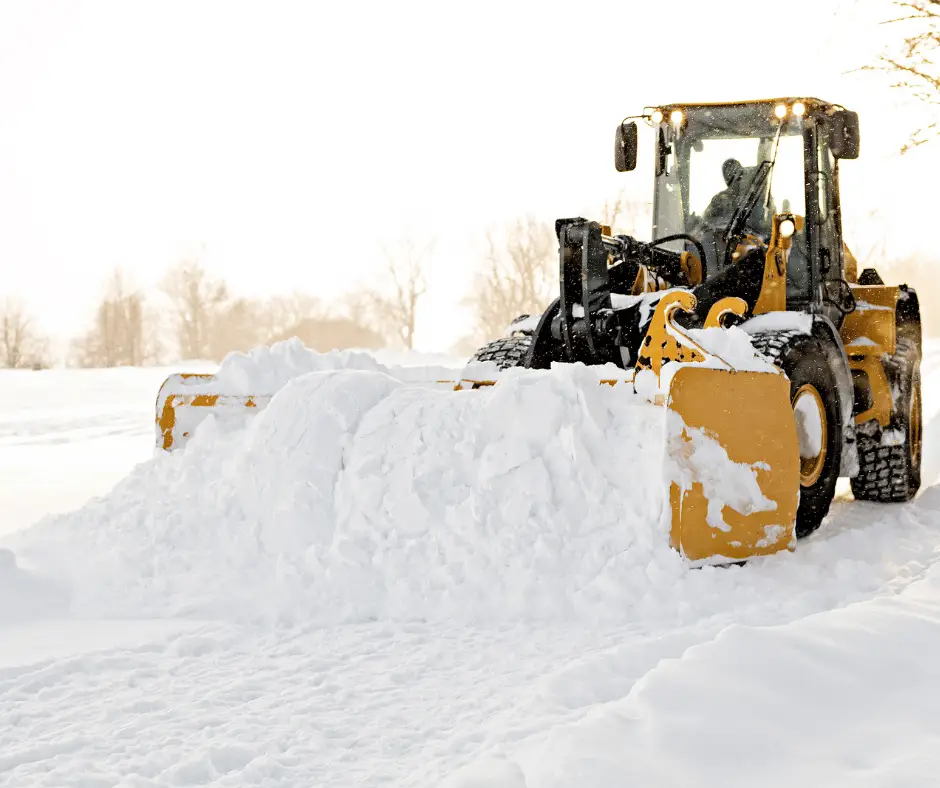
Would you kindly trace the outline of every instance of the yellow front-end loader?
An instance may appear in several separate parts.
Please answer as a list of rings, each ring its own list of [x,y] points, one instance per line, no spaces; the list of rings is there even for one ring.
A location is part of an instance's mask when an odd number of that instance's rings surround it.
[[[618,372],[600,380],[666,409],[677,419],[679,440],[669,440],[670,461],[692,451],[692,433],[715,440],[730,460],[752,469],[766,505],[738,511],[717,498],[705,478],[665,476],[669,543],[692,562],[738,561],[787,549],[819,527],[830,507],[838,477],[849,477],[856,499],[885,502],[909,501],[920,487],[921,402],[920,391],[921,328],[917,295],[911,287],[886,285],[872,268],[859,273],[842,237],[838,162],[859,156],[858,115],[819,99],[794,97],[722,104],[668,104],[620,122],[615,133],[615,166],[621,173],[636,169],[639,119],[653,130],[653,233],[647,243],[581,218],[558,220],[559,295],[533,325],[491,342],[474,354],[475,369],[497,370],[490,378],[473,375],[443,384],[460,391],[498,383],[499,371],[508,368],[551,369],[554,364],[584,364]],[[221,405],[256,413],[270,397],[238,396],[213,388],[213,376],[171,376],[157,397],[157,446],[168,451],[181,447],[202,416]],[[740,332],[748,334],[747,353],[741,353]]]

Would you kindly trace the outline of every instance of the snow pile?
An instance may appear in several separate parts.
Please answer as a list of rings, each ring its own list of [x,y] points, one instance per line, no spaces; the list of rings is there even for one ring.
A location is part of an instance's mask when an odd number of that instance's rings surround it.
[[[740,327],[733,326],[728,328],[689,329],[687,334],[708,353],[722,363],[716,364],[710,360],[705,362],[706,366],[721,368],[730,367],[735,370],[777,373],[776,367],[755,352],[749,334]]]
[[[512,370],[497,387],[457,393],[406,385],[385,373],[361,371],[316,372],[290,380],[242,432],[220,433],[210,418],[183,451],[143,464],[110,494],[72,515],[42,522],[13,541],[16,551],[70,582],[76,612],[115,615],[207,615],[340,621],[389,618],[621,617],[653,585],[672,582],[684,572],[679,556],[669,548],[663,515],[668,478],[704,478],[730,504],[743,511],[766,506],[749,468],[732,464],[713,440],[696,433],[679,466],[663,454],[668,440],[681,430],[681,420],[621,387],[599,386],[594,371],[579,366],[547,372]]]
[[[186,383],[187,393],[220,393],[238,395],[272,395],[296,377],[316,371],[361,370],[386,373],[400,380],[412,382],[441,378],[453,379],[455,367],[432,364],[401,366],[387,366],[379,362],[373,352],[348,350],[319,353],[308,348],[296,337],[266,346],[260,346],[247,353],[233,352],[226,355],[210,383],[195,379]]]
[[[795,311],[779,312],[775,311],[752,317],[740,324],[740,328],[749,333],[792,330],[807,334],[812,332],[813,317],[811,313]]]

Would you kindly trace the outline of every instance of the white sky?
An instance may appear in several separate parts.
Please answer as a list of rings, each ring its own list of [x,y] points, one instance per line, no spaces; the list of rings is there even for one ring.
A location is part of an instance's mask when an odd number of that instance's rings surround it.
[[[843,166],[843,202],[850,227],[878,204],[886,204],[872,231],[887,226],[895,255],[928,245],[933,211],[927,174],[938,170],[940,142],[899,159],[895,152],[920,118],[880,76],[843,73],[872,59],[893,31],[875,23],[888,3],[881,0],[792,0],[786,4],[754,2],[509,2],[172,2],[3,0],[0,13],[0,293],[23,296],[49,331],[63,335],[80,331],[111,268],[122,264],[145,286],[152,286],[170,263],[201,248],[205,264],[241,293],[259,295],[299,288],[330,298],[374,277],[381,265],[380,240],[437,237],[427,306],[419,323],[418,345],[427,350],[445,350],[467,326],[456,308],[477,259],[485,227],[527,212],[543,218],[592,214],[623,185],[645,199],[650,193],[651,156],[642,146],[638,171],[619,175],[612,165],[612,132],[622,117],[659,102],[813,95],[857,109],[861,116],[862,158]]]

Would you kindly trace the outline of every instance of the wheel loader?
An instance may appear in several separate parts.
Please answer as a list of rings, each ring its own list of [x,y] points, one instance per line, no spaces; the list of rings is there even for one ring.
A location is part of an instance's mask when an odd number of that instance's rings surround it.
[[[620,173],[637,169],[639,121],[652,129],[653,217],[651,241],[642,241],[580,217],[558,220],[559,294],[538,318],[515,322],[509,334],[482,347],[472,358],[475,367],[495,370],[492,379],[471,375],[447,384],[460,391],[499,383],[499,375],[512,366],[547,371],[559,364],[580,364],[623,372],[600,381],[644,397],[678,417],[681,435],[690,443],[692,430],[716,440],[732,462],[748,464],[770,506],[758,511],[736,511],[725,505],[717,528],[707,487],[701,479],[668,477],[664,508],[670,544],[691,562],[733,562],[788,549],[818,528],[828,512],[839,477],[848,477],[855,499],[885,503],[911,500],[919,489],[921,456],[920,313],[916,291],[905,285],[887,285],[871,267],[862,271],[842,238],[839,163],[859,157],[859,115],[841,106],[806,96],[715,104],[666,103],[622,120],[615,130],[614,165]],[[201,413],[222,401],[263,408],[265,397],[235,397],[213,389],[211,376],[191,380],[175,375],[164,384],[157,401],[157,445],[168,450],[180,447]],[[748,335],[750,358],[728,357],[721,339],[742,331]],[[669,452],[682,454],[684,443],[671,441]]]

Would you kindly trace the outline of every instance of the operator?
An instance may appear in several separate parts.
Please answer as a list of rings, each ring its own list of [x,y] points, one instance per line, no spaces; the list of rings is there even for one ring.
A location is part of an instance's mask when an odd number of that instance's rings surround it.
[[[727,187],[713,196],[703,214],[703,218],[710,226],[725,226],[730,222],[741,194],[744,172],[744,167],[737,159],[729,158],[722,165],[722,175]]]
[[[766,245],[770,239],[770,229],[764,200],[757,199],[742,229],[742,235],[732,240],[734,254],[726,253],[723,237],[737,210],[741,207],[750,183],[754,178],[758,168],[746,169],[736,158],[729,158],[722,163],[721,170],[725,188],[713,196],[692,234],[699,238],[709,256],[707,281],[692,287],[698,301],[698,318],[684,318],[691,328],[703,320],[710,307],[720,299],[729,296],[736,296],[744,299],[749,309],[753,309],[761,290],[763,276]]]
[[[745,175],[750,174],[749,183],[753,178],[757,168],[745,168],[737,159],[729,158],[722,165],[722,174],[727,187],[713,196],[703,214],[704,226],[713,229],[724,229],[731,220],[737,207],[745,192]],[[763,200],[759,200],[752,210],[746,221],[746,227],[752,234],[762,238],[765,243],[769,242],[770,227],[768,221],[768,211],[772,215],[774,211],[772,204],[765,209]]]

